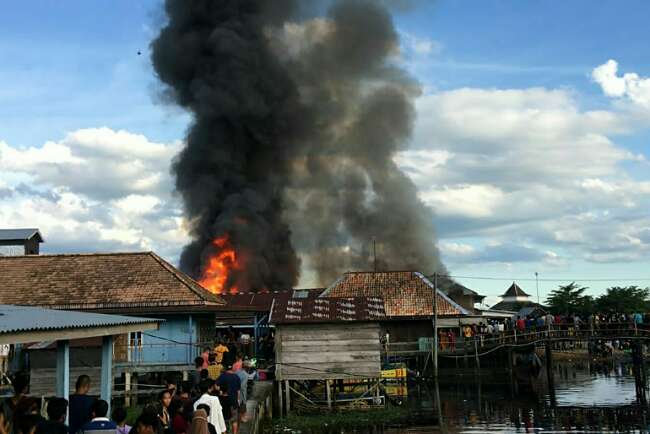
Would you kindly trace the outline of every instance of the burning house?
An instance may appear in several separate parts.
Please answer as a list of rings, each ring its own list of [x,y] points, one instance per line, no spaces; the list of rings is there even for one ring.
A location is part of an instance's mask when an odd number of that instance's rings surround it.
[[[399,34],[386,7],[373,0],[332,2],[324,17],[315,2],[249,0],[200,1],[166,0],[167,21],[152,44],[152,62],[166,99],[193,114],[183,147],[172,168],[192,240],[182,251],[179,267],[215,294],[259,293],[296,287],[301,269],[309,266],[320,284],[327,284],[348,269],[412,269],[444,273],[437,249],[432,210],[419,199],[413,181],[394,163],[396,154],[407,149],[415,117],[415,99],[420,92],[418,83],[394,61],[400,50]]]

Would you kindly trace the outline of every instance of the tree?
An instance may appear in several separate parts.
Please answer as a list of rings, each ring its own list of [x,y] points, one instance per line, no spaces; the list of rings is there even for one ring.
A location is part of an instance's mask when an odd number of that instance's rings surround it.
[[[587,315],[593,312],[594,306],[594,298],[588,295],[584,295],[584,291],[588,289],[587,287],[581,287],[574,282],[570,284],[561,286],[554,290],[550,293],[546,300],[546,304],[551,312],[555,314],[574,314]]]
[[[605,294],[599,296],[596,300],[596,307],[599,312],[622,313],[647,312],[650,310],[650,288],[640,288],[636,286],[620,287],[616,286],[607,289]]]

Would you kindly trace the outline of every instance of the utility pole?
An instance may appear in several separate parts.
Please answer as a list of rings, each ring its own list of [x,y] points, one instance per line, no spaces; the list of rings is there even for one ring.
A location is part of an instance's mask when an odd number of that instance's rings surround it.
[[[438,273],[436,272],[433,277],[434,277],[433,304],[433,329],[434,335],[432,353],[433,358],[433,362],[434,378],[438,378],[438,342],[437,319],[437,301],[438,279]]]
[[[539,287],[538,276],[538,272],[535,272],[536,288],[538,304],[540,304]]]

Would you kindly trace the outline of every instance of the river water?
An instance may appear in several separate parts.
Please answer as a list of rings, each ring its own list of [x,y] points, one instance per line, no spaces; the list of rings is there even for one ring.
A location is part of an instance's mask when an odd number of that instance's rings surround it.
[[[451,371],[442,373],[437,389],[435,384],[427,383],[411,385],[408,396],[403,398],[403,405],[411,409],[413,415],[409,427],[404,427],[378,430],[385,433],[421,433],[440,432],[461,433],[588,432],[649,432],[648,407],[644,397],[648,394],[641,389],[637,390],[637,385],[631,363],[613,362],[606,364],[597,364],[584,361],[556,363],[553,378],[554,387],[549,386],[546,373],[543,369],[536,375],[524,372],[513,375],[497,372]],[[437,415],[439,410],[442,417],[439,425]],[[439,406],[435,398],[440,395]]]

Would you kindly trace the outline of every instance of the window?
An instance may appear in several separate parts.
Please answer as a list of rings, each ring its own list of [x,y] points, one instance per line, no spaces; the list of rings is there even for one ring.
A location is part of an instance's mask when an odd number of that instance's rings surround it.
[[[301,299],[308,298],[309,294],[309,290],[294,290],[293,293],[293,298],[297,298]]]
[[[136,331],[138,332],[133,332],[129,333],[129,346],[132,347],[141,347],[142,345],[142,332],[140,331]]]

